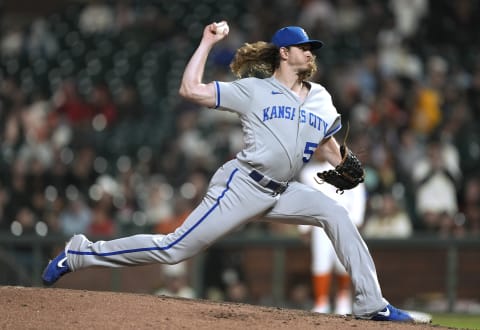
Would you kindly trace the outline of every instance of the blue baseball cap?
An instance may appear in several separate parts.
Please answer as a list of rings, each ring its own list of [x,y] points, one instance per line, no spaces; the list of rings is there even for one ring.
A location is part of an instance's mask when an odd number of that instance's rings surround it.
[[[304,29],[300,27],[296,26],[290,26],[279,29],[273,36],[272,39],[272,43],[279,48],[282,47],[286,47],[294,45],[307,44],[311,45],[312,50],[321,48],[323,46],[323,42],[319,40],[314,40],[310,39]]]

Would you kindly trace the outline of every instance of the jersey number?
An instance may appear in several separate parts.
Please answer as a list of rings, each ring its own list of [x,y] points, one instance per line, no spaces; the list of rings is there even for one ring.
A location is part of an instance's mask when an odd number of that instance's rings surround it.
[[[303,161],[304,163],[308,163],[310,160],[315,151],[319,144],[311,142],[306,142],[305,148],[304,150]]]

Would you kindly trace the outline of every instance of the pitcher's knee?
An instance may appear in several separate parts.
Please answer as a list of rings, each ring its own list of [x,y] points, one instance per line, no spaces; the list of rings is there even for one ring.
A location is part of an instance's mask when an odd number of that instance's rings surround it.
[[[336,203],[326,210],[324,210],[326,218],[329,219],[339,219],[348,218],[348,211],[345,207],[338,203]]]
[[[176,232],[165,235],[155,235],[153,239],[154,239],[154,245],[158,247],[158,251],[156,252],[158,260],[162,263],[167,264],[173,265],[190,258],[199,252],[204,250],[207,244],[196,240],[182,239],[177,232]]]
[[[348,211],[342,206],[337,204],[337,205],[338,206],[328,210],[326,214],[324,214],[324,216],[321,221],[324,227],[336,226],[346,227],[353,226],[353,222],[350,218]]]
[[[183,251],[180,249],[172,249],[168,251],[164,251],[164,257],[163,255],[164,263],[166,264],[173,265],[181,262],[185,260],[190,258],[192,255],[187,251]]]

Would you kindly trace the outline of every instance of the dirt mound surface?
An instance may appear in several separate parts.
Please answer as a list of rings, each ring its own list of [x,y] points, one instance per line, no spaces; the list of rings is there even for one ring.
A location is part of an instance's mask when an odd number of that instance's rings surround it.
[[[243,329],[296,329],[300,330],[319,329],[448,329],[439,326],[429,325],[400,324],[388,322],[378,322],[357,320],[351,317],[344,317],[316,314],[304,311],[248,305],[244,304],[211,302],[211,301],[172,298],[142,294],[122,293],[42,288],[30,288],[5,286],[0,288],[0,329],[63,329],[67,327],[89,329],[225,329],[233,330]]]

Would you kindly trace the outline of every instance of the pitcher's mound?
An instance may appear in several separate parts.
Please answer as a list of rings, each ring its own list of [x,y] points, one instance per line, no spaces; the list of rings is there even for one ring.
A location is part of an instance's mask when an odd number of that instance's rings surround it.
[[[142,294],[104,292],[58,289],[14,287],[6,286],[0,288],[0,329],[63,329],[67,327],[82,329],[197,329],[261,330],[270,329],[293,329],[298,330],[317,329],[441,329],[441,327],[430,325],[400,324],[388,322],[363,321],[352,318],[317,314],[305,311],[240,304],[171,298]]]

